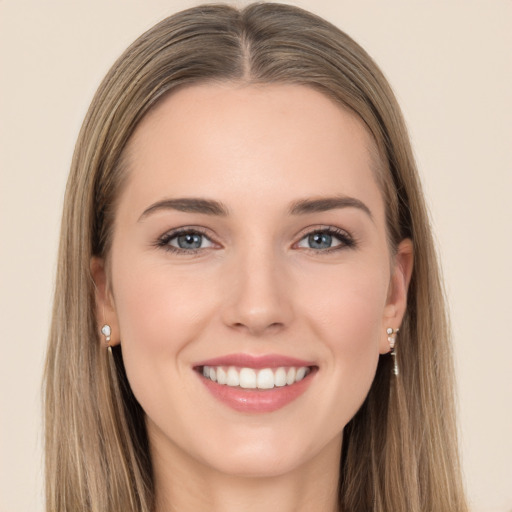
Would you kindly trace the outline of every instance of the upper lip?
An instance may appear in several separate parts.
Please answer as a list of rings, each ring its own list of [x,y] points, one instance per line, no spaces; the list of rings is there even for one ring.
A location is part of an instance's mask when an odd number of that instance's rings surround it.
[[[292,357],[276,354],[254,355],[238,353],[221,356],[199,362],[194,365],[195,367],[208,366],[228,366],[245,367],[257,369],[267,368],[290,367],[308,367],[315,366],[313,362]]]

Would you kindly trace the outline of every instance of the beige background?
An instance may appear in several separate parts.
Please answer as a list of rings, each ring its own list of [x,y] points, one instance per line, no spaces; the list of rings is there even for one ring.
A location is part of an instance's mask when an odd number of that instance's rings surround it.
[[[468,491],[475,512],[512,511],[512,275],[511,271],[512,237],[512,133],[511,96],[512,2],[508,0],[457,1],[383,0],[296,0],[296,4],[317,12],[348,32],[372,54],[392,82],[408,122],[438,238],[452,311],[459,393],[463,459]],[[99,81],[118,55],[136,36],[166,15],[197,3],[189,0],[80,0],[0,0],[0,273],[0,512],[43,512],[40,400],[40,382],[54,277],[60,212],[66,177],[75,140],[85,111]]]

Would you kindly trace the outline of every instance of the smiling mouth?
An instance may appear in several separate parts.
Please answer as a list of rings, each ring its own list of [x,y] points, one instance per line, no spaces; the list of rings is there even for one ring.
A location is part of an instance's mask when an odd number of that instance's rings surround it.
[[[216,366],[204,365],[195,368],[205,379],[218,384],[229,387],[247,390],[270,390],[276,388],[283,388],[291,386],[305,379],[316,367],[312,366],[295,366],[272,368],[263,368],[257,369],[249,367],[225,366]]]

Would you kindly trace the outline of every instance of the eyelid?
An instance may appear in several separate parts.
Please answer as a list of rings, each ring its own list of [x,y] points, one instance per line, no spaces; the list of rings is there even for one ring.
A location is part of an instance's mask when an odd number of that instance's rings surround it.
[[[195,226],[181,226],[181,227],[168,230],[163,234],[157,238],[153,245],[164,250],[177,254],[188,255],[195,255],[206,250],[216,249],[220,247],[220,244],[215,241],[212,236],[208,234],[207,230],[201,227]],[[197,234],[203,236],[213,245],[210,247],[191,249],[184,249],[168,244],[171,240],[186,234]]]
[[[297,247],[300,249],[313,252],[317,254],[320,253],[328,253],[349,248],[353,248],[357,246],[357,242],[353,235],[352,235],[346,230],[335,226],[323,225],[318,226],[310,226],[302,231],[298,236],[298,240],[292,245],[295,247],[303,240],[307,237],[319,233],[326,233],[336,238],[341,243],[332,247],[324,249],[316,249],[304,247]]]
[[[347,230],[331,225],[318,225],[304,228],[297,236],[292,248],[304,250],[318,254],[333,252],[345,249],[357,247],[357,240]],[[175,253],[189,256],[213,249],[218,249],[222,247],[209,233],[209,230],[198,226],[180,226],[182,227],[170,229],[160,236],[157,239],[153,244],[156,247]],[[183,249],[169,244],[170,240],[185,234],[198,234],[206,238],[212,245],[211,247],[198,248],[194,249]],[[305,247],[298,247],[298,244],[307,237],[317,233],[325,233],[330,235],[337,239],[340,243],[334,246],[324,249],[317,249]]]

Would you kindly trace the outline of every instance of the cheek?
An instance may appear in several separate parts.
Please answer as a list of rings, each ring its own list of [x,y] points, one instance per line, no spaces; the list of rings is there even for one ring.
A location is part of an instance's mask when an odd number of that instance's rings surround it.
[[[356,385],[359,381],[371,383],[379,356],[379,348],[383,335],[383,316],[388,290],[389,274],[385,266],[363,267],[351,266],[350,270],[333,272],[329,275],[317,276],[297,295],[301,295],[302,316],[308,320],[310,328],[318,339],[324,342],[326,365],[334,365],[333,370],[339,378],[345,380],[344,385]],[[320,283],[329,283],[322,289]]]
[[[301,292],[304,311],[310,311],[311,320],[315,319],[314,325],[323,330],[327,337],[337,339],[345,343],[358,345],[372,338],[371,333],[375,333],[380,330],[388,291],[389,273],[385,267],[380,266],[357,266],[353,266],[330,272],[322,272],[320,276],[309,273],[311,277],[303,283],[304,287]]]
[[[197,272],[184,265],[169,265],[165,257],[155,258],[154,249],[150,249],[145,253],[130,251],[129,244],[123,244],[121,240],[116,251],[114,246],[113,255],[113,282],[115,306],[119,319],[122,343],[131,347],[140,346],[140,350],[179,350],[179,340],[193,335],[193,329],[201,329],[201,322],[205,320],[206,312],[211,308],[215,295],[212,285],[214,281],[212,272]]]
[[[131,262],[128,257],[118,259],[113,276],[115,306],[119,324],[124,363],[130,385],[139,402],[150,408],[157,395],[153,390],[158,389],[165,393],[167,389],[177,389],[181,384],[180,377],[191,370],[187,364],[187,358],[183,356],[190,344],[199,334],[209,320],[214,309],[215,294],[213,286],[205,286],[205,282],[214,283],[202,273],[201,279],[192,272],[148,261]],[[169,381],[172,385],[162,390],[162,382]]]

